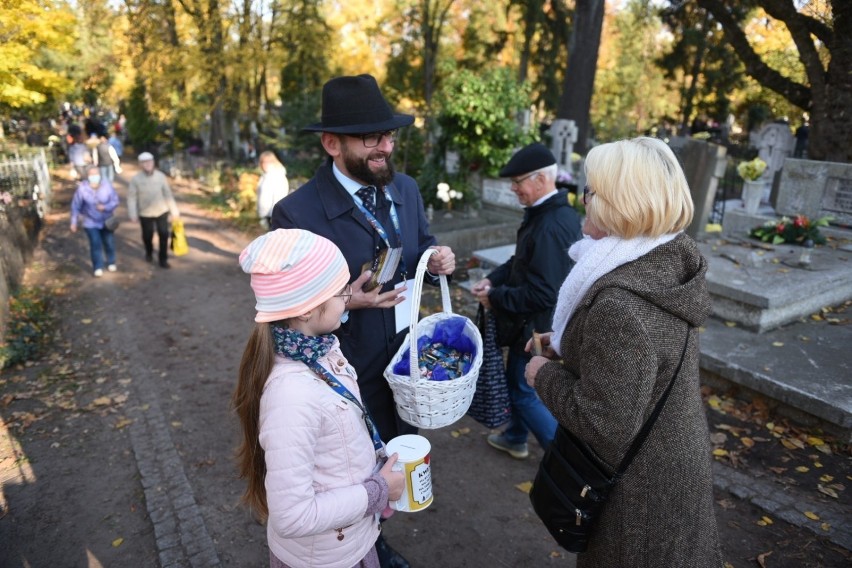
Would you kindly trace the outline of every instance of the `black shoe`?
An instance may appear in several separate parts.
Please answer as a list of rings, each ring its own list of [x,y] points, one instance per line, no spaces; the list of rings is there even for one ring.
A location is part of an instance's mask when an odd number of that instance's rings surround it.
[[[146,254],[145,258],[146,262],[151,263],[153,262],[153,258],[152,253],[146,253]]]
[[[384,539],[383,535],[380,534],[376,542],[376,548],[381,568],[410,568],[409,562],[396,551],[388,545]]]
[[[171,268],[170,264],[166,261],[160,261],[159,266],[164,269],[169,269]]]

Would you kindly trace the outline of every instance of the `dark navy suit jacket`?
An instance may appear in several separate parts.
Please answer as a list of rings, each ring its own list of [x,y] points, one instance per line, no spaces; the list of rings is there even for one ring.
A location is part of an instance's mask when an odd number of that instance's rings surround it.
[[[301,228],[326,237],[339,247],[348,263],[351,283],[361,274],[363,264],[372,261],[378,249],[384,248],[385,244],[335,177],[329,159],[308,182],[276,204],[271,216],[271,228]],[[403,341],[406,331],[396,334],[394,308],[352,310],[348,320],[334,333],[339,337],[343,353],[356,370],[362,398],[375,422],[382,438],[386,442],[397,435],[417,431],[398,418],[390,389],[383,375],[384,370]],[[414,178],[398,173],[388,188],[398,216],[401,230],[404,264],[408,274],[403,275],[401,265],[393,280],[384,286],[383,291],[390,289],[405,278],[413,278],[420,255],[437,241],[430,235],[421,195]],[[380,190],[377,196],[377,217],[387,232],[393,246],[398,246],[397,238],[389,216],[389,206]]]

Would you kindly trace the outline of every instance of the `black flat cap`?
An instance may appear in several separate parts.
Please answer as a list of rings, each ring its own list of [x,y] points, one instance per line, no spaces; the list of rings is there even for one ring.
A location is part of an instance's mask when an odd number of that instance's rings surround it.
[[[557,163],[551,151],[547,147],[540,143],[533,143],[517,151],[505,166],[499,172],[499,177],[513,177],[525,174]]]

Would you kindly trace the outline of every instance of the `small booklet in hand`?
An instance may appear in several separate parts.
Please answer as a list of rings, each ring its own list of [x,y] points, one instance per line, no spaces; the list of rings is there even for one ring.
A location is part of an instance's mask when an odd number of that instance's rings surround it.
[[[401,259],[402,250],[401,247],[387,249],[382,249],[377,255],[371,263],[365,263],[362,267],[362,272],[368,270],[372,271],[372,275],[370,279],[363,287],[364,291],[369,291],[392,280]]]

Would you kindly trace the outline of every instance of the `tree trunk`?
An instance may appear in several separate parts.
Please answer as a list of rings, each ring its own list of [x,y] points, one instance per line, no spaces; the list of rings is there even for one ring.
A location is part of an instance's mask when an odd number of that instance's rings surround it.
[[[439,46],[442,30],[448,13],[455,0],[448,0],[442,5],[441,0],[421,0],[421,31],[424,43],[423,54],[424,89],[424,99],[428,115],[431,108],[431,103],[435,89],[435,73],[437,65]]]
[[[798,83],[782,75],[767,65],[750,45],[743,29],[722,0],[697,0],[699,5],[709,11],[722,27],[726,38],[735,49],[746,69],[746,73],[763,86],[778,93],[797,106],[810,113],[810,129],[807,153],[811,159],[845,162],[852,162],[852,146],[849,134],[852,130],[852,74],[848,73],[852,65],[852,2],[841,0],[831,2],[833,27],[797,11],[794,4],[788,0],[758,0],[758,4],[772,17],[781,21],[786,25],[799,51],[799,58],[805,69],[809,85]],[[830,55],[830,60],[826,68],[811,36],[818,37]]]
[[[691,72],[690,84],[684,96],[682,114],[682,120],[679,132],[683,136],[690,134],[690,120],[693,110],[693,104],[704,59],[707,43],[706,31],[710,18],[706,10],[701,28],[701,38],[699,42],[696,46],[696,51]]]
[[[563,85],[563,90],[557,113],[558,118],[574,120],[578,130],[578,139],[574,149],[579,153],[586,153],[590,129],[589,112],[593,91],[605,6],[604,0],[577,0],[576,4],[572,36],[568,46],[569,54],[568,66]]]

